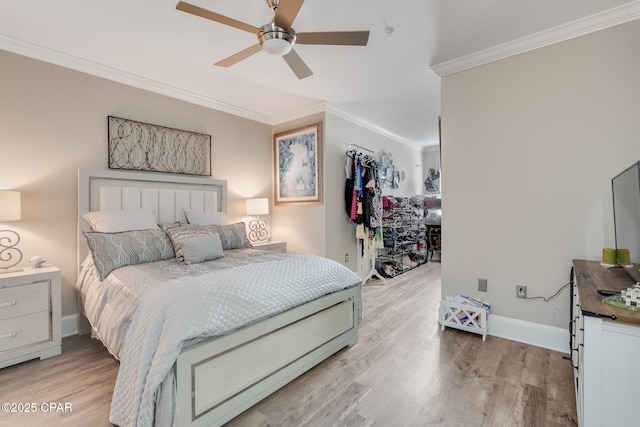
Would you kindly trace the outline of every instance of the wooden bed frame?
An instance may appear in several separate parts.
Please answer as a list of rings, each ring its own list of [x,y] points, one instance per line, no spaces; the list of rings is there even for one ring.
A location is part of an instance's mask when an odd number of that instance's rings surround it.
[[[358,326],[361,300],[357,286],[321,298],[221,337],[211,339],[184,348],[174,366],[177,394],[177,407],[176,418],[178,426],[201,426],[222,425],[341,349],[356,344],[358,337]],[[151,207],[155,209],[161,222],[184,221],[183,207],[189,207],[226,212],[227,200],[226,181],[180,175],[104,170],[80,170],[78,176],[79,193],[78,230],[78,266],[88,254],[86,244],[81,233],[87,226],[81,216],[83,212],[105,209],[120,209],[140,207]],[[91,327],[86,319],[81,319],[79,329],[81,333],[88,333]],[[122,203],[113,202],[115,188],[122,188]],[[100,196],[100,187],[108,187],[108,197]],[[79,309],[83,305],[79,297]]]

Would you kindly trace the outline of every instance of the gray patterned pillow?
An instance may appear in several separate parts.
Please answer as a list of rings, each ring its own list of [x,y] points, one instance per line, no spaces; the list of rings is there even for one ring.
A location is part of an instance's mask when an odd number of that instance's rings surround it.
[[[176,253],[179,259],[180,250],[176,245],[176,240],[180,240],[176,236],[183,234],[189,235],[208,234],[218,233],[224,250],[247,248],[253,248],[247,237],[245,225],[242,221],[238,223],[225,225],[186,225],[170,228],[166,228],[165,230],[173,242]]]
[[[161,228],[153,229],[108,233],[82,231],[86,239],[101,280],[105,279],[113,270],[120,267],[168,259],[175,257],[174,246]]]
[[[238,222],[238,223],[223,225],[208,225],[207,228],[220,235],[222,245],[224,250],[232,249],[253,248],[246,235],[246,228],[244,222]]]

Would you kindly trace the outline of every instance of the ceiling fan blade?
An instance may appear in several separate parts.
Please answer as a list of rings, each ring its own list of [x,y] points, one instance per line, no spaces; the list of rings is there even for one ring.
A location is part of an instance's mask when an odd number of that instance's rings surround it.
[[[292,50],[287,54],[283,56],[283,57],[289,66],[299,79],[303,79],[314,74],[295,51],[296,50]]]
[[[282,28],[286,30],[290,29],[296,17],[304,2],[304,0],[280,0],[278,6],[275,17],[274,22],[277,26]]]
[[[214,65],[224,67],[229,67],[255,54],[262,50],[262,46],[260,44],[256,44],[233,55],[229,57],[215,63]]]
[[[259,33],[260,29],[251,25],[216,13],[191,4],[181,1],[176,5],[176,9],[188,13],[226,25],[255,34]]]
[[[366,46],[369,36],[369,31],[347,31],[345,32],[315,32],[297,33],[296,43],[301,44],[312,44],[335,45],[343,45]]]

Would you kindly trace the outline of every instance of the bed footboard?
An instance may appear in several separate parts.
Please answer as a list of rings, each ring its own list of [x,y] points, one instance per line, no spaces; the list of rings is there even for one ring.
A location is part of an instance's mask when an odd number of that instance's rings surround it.
[[[177,421],[180,426],[206,426],[223,424],[341,349],[357,342],[359,303],[358,286],[332,294],[222,337],[185,348],[176,361],[177,393]]]

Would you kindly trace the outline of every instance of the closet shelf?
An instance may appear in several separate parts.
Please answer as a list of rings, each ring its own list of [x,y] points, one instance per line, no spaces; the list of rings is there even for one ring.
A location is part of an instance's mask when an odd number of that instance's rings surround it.
[[[383,248],[378,248],[375,268],[387,277],[394,277],[427,262],[427,247],[425,218],[426,210],[419,201],[406,197],[383,196],[383,217],[382,221],[383,233]]]

